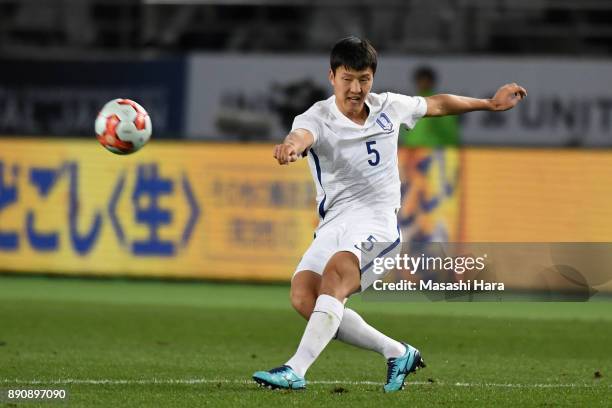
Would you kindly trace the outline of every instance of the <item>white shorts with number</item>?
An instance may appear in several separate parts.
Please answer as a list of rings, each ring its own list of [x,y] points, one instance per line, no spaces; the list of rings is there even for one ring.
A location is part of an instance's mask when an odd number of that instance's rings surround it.
[[[362,290],[366,289],[371,283],[372,279],[363,280],[367,274],[371,276],[372,258],[379,256],[393,256],[401,250],[401,234],[397,222],[396,210],[383,210],[357,211],[338,216],[318,229],[316,236],[298,264],[294,275],[301,271],[309,270],[322,275],[326,265],[334,254],[341,251],[347,251],[355,254],[359,260],[360,270],[362,278]]]

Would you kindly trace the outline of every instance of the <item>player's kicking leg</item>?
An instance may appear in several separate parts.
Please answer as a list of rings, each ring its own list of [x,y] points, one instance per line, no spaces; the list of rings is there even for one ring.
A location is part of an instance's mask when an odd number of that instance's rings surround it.
[[[358,260],[352,253],[344,252],[338,252],[331,257],[324,270],[320,290],[320,294],[317,298],[316,302],[295,355],[282,366],[269,371],[256,372],[253,377],[256,382],[272,388],[304,388],[305,384],[304,375],[308,369],[335,335],[340,325],[344,310],[343,300],[358,290],[360,286]],[[297,382],[297,386],[293,385]]]
[[[356,312],[349,308],[345,307],[343,317],[339,328],[335,338],[340,341],[364,349],[374,351],[382,355],[386,360],[397,358],[403,356],[406,351],[405,345],[383,334],[370,325]],[[308,321],[312,312],[319,293],[321,282],[321,275],[315,272],[308,270],[297,271],[291,282],[291,302],[296,311]]]
[[[256,372],[253,377],[258,384],[273,388],[283,388],[300,389],[305,387],[304,373],[336,333],[340,340],[356,346],[376,351],[384,355],[388,360],[388,369],[387,382],[384,389],[388,392],[397,390],[402,388],[406,375],[424,365],[418,350],[406,344],[402,344],[386,336],[370,326],[355,312],[350,309],[344,309],[342,300],[359,289],[359,264],[355,255],[349,252],[340,252],[335,254],[325,268],[322,279],[312,271],[302,271],[295,276],[292,282],[292,304],[301,315],[310,319],[297,352],[286,364],[273,370]],[[320,279],[321,283],[319,290],[320,295],[313,301]]]
[[[298,313],[306,319],[309,320],[315,305],[320,285],[321,276],[313,271],[305,270],[295,274],[292,280],[290,296],[292,305]],[[259,385],[274,389],[282,388],[285,389],[301,389],[305,388],[305,381],[303,375],[300,375],[287,365],[284,365],[268,371],[259,371],[253,374],[253,378]]]
[[[374,351],[382,355],[387,361],[387,380],[384,389],[387,393],[401,389],[406,376],[403,371],[412,372],[426,366],[418,351],[410,352],[411,346],[405,343],[401,343],[383,334],[370,325],[354,310],[345,307],[342,320],[335,338],[340,341],[361,348]],[[298,313],[308,320],[311,314],[318,296],[321,283],[321,275],[314,272],[304,270],[296,273],[291,282],[291,303]],[[415,353],[419,354],[417,358]]]

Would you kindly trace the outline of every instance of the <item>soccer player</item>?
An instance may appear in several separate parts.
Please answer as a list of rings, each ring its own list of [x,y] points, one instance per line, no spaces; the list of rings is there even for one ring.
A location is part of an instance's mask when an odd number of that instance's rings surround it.
[[[305,374],[332,338],[366,349],[376,351],[387,359],[388,370],[384,392],[392,392],[401,389],[408,374],[425,365],[419,351],[413,346],[392,339],[366,323],[355,311],[343,306],[349,296],[366,288],[368,284],[363,278],[371,264],[362,264],[361,251],[375,247],[367,243],[389,243],[381,255],[397,249],[401,239],[396,217],[400,202],[400,183],[397,158],[398,132],[401,123],[412,129],[420,117],[452,115],[479,110],[504,111],[512,108],[528,94],[524,88],[514,83],[501,86],[490,100],[444,94],[414,97],[391,93],[370,93],[377,66],[377,53],[368,41],[355,37],[348,37],[335,44],[331,52],[329,78],[335,94],[326,100],[318,102],[294,120],[292,128],[282,144],[275,146],[273,155],[280,165],[287,165],[306,155],[316,185],[318,210],[320,221],[313,241],[296,268],[291,284],[291,301],[293,306],[308,322],[296,352],[283,366],[254,373],[252,378],[259,384],[270,388],[301,389],[306,387]]]

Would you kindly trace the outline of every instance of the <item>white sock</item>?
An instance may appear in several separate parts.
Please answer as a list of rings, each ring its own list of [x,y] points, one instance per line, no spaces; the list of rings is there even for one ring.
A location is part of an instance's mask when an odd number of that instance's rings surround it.
[[[386,359],[398,357],[402,356],[406,351],[406,347],[398,341],[394,340],[380,332],[365,322],[361,316],[351,309],[345,308],[343,317],[338,332],[337,339],[343,342],[362,348],[375,351],[383,355]]]
[[[335,335],[338,329],[343,316],[344,308],[343,303],[331,296],[323,294],[317,298],[316,303],[303,335],[301,341],[295,354],[286,364],[292,368],[298,374],[303,377],[308,369]]]

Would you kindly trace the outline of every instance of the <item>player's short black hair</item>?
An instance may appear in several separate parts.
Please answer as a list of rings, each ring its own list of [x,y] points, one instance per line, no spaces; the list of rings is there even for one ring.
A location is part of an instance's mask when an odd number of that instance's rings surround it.
[[[330,57],[330,67],[334,74],[337,68],[343,66],[348,69],[360,71],[371,68],[373,73],[376,73],[377,63],[377,52],[369,41],[355,36],[349,36],[338,41],[332,49]]]
[[[432,83],[436,83],[437,79],[437,75],[435,71],[432,67],[428,66],[419,66],[419,67],[415,69],[413,76],[414,80],[427,79],[429,79]]]

